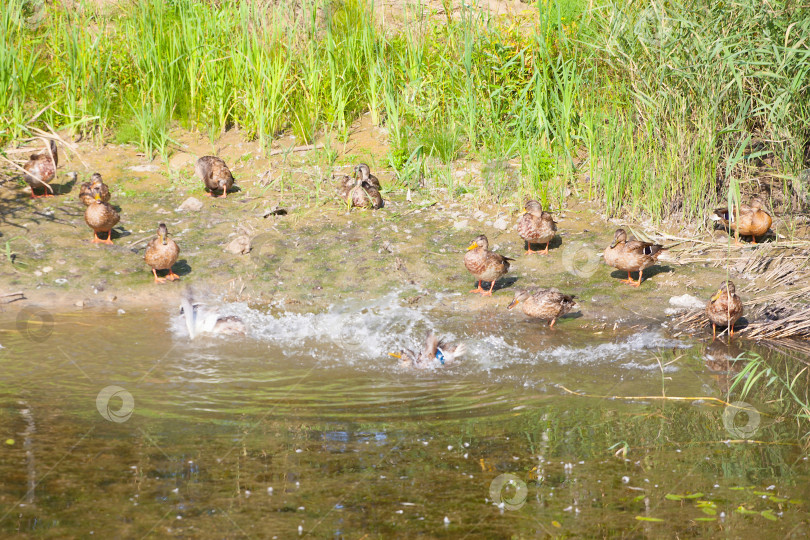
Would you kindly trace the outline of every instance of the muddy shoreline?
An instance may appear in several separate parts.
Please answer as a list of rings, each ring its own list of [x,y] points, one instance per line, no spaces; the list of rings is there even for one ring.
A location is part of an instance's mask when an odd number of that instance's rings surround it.
[[[606,219],[596,203],[568,197],[565,208],[552,208],[560,228],[549,255],[528,255],[514,227],[521,212],[517,196],[499,205],[473,193],[453,199],[441,187],[412,192],[397,184],[392,173],[384,167],[385,146],[375,141],[377,133],[367,120],[359,122],[344,152],[330,165],[321,149],[264,157],[257,144],[244,142],[238,132],[229,132],[213,146],[202,136],[186,132],[174,134],[180,144],[167,162],[148,162],[131,146],[77,144],[78,155],[62,150],[54,198],[31,200],[27,189],[7,170],[0,191],[3,214],[0,224],[0,243],[7,246],[1,269],[2,293],[22,292],[26,299],[0,304],[1,312],[12,313],[32,304],[50,310],[173,308],[186,284],[211,301],[273,304],[295,310],[320,310],[347,298],[379,297],[396,288],[416,303],[423,295],[448,294],[447,308],[486,312],[504,309],[517,288],[540,286],[557,288],[580,298],[581,315],[596,325],[661,322],[672,308],[670,298],[687,294],[705,300],[727,273],[709,262],[681,264],[676,242],[658,240],[675,248],[647,273],[639,290],[619,283],[620,273],[602,263],[600,255],[618,225],[655,238],[657,230],[685,236],[682,225],[654,226]],[[479,233],[485,233],[497,251],[516,259],[509,274],[499,284],[492,299],[467,294],[473,281],[461,262],[466,245]],[[92,233],[83,220],[84,207],[77,198],[79,185],[94,172],[100,172],[112,190],[112,204],[120,209],[121,221],[114,231],[114,246],[91,244]],[[348,210],[335,196],[332,174],[347,173],[362,159],[383,182],[386,206],[379,211]],[[156,285],[143,259],[143,249],[161,221],[182,249],[176,269],[181,281]],[[206,198],[201,182],[192,174],[195,157],[215,152],[230,164],[240,190],[224,199]],[[458,161],[455,175],[475,185],[480,164]],[[251,250],[244,254],[227,252],[225,247],[239,237],[250,240]],[[177,210],[191,196],[203,204],[199,211]],[[754,255],[762,246],[732,247],[736,256]],[[294,139],[282,139],[278,148],[294,148]],[[69,183],[67,173],[78,172],[77,186]],[[724,233],[716,231],[715,241],[726,241]],[[778,217],[773,230],[781,230]]]

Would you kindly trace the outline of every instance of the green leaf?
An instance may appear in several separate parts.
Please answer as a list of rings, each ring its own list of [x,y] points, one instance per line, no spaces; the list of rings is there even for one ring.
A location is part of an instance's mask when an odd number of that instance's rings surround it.
[[[777,521],[778,517],[770,510],[766,510],[761,512],[762,517],[763,517],[772,521]]]
[[[635,516],[635,519],[640,521],[651,522],[664,522],[665,520],[658,518],[649,517],[641,516]]]
[[[716,521],[717,518],[715,517],[697,517],[699,518],[694,518],[695,521],[710,522]]]
[[[704,494],[700,492],[691,494],[685,496],[685,498],[690,499],[696,499],[704,496]]]
[[[680,495],[670,494],[666,494],[664,499],[675,501],[679,501],[683,500],[684,497]]]
[[[700,509],[703,513],[712,516],[716,516],[717,512],[714,508],[704,507]]]

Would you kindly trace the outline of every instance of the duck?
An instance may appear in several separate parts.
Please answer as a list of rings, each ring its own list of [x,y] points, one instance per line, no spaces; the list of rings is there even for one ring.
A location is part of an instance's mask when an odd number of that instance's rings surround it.
[[[95,172],[91,177],[90,181],[82,184],[80,188],[79,198],[84,205],[88,206],[94,202],[94,190],[97,189],[103,202],[109,202],[110,198],[110,192],[108,186],[104,183],[100,174]]]
[[[549,254],[549,249],[550,241],[555,237],[557,230],[557,224],[554,220],[552,214],[544,211],[541,203],[535,200],[529,200],[524,207],[525,212],[518,221],[517,227],[518,233],[522,239],[526,241],[527,245],[527,250],[526,254],[539,253],[545,255]],[[546,244],[545,250],[541,251],[533,251],[530,247],[534,244]]]
[[[32,199],[53,196],[53,188],[48,184],[54,179],[58,162],[58,153],[56,144],[54,140],[49,140],[48,144],[43,151],[30,155],[29,161],[24,164],[23,169],[25,170],[24,179],[26,183],[30,186]],[[45,191],[43,195],[36,196],[35,192],[35,188],[45,187]]]
[[[351,191],[354,187],[356,183],[355,179],[347,175],[340,175],[336,177],[337,181],[337,187],[336,189],[338,197],[343,201],[347,201],[348,198]]]
[[[750,205],[741,204],[738,209],[739,217],[737,221],[737,216],[735,211],[726,207],[714,209],[711,220],[718,221],[727,229],[735,231],[735,244],[739,245],[739,235],[752,236],[752,241],[755,245],[757,236],[762,236],[766,235],[772,224],[772,217],[765,211],[763,202],[759,197],[755,197],[751,201]]]
[[[729,337],[732,338],[734,334],[734,325],[740,318],[743,314],[743,304],[736,292],[735,284],[731,280],[726,280],[721,283],[720,287],[717,291],[710,299],[706,306],[706,314],[712,325],[713,333],[713,339],[716,338],[716,326],[725,327],[729,329]]]
[[[234,183],[234,179],[230,170],[224,161],[220,158],[213,156],[203,156],[198,159],[195,166],[195,173],[204,183],[206,188],[209,190],[206,195],[213,198],[213,192],[217,190],[222,190],[222,194],[217,198],[226,198],[228,190],[232,188]]]
[[[479,293],[486,296],[491,296],[496,281],[506,274],[509,270],[510,264],[514,259],[498,254],[488,250],[488,238],[484,235],[480,235],[475,238],[467,249],[464,259],[464,263],[467,270],[473,274],[478,283],[478,287],[470,291],[472,293]],[[491,283],[489,291],[485,291],[481,286],[483,280]]]
[[[407,349],[402,350],[394,353],[389,353],[389,355],[399,359],[402,367],[421,369],[441,367],[454,363],[459,358],[466,353],[467,349],[463,343],[457,344],[450,343],[445,340],[439,340],[431,329],[427,334],[424,344],[421,350],[417,352]]]
[[[634,240],[628,242],[626,231],[620,228],[615,231],[613,243],[604,251],[604,260],[609,266],[628,272],[628,278],[620,281],[636,287],[641,286],[643,270],[654,265],[665,248],[661,245]],[[631,272],[639,272],[638,282],[632,279]]]
[[[362,163],[355,168],[355,178],[345,198],[348,207],[353,207],[379,209],[383,207],[384,203],[380,191],[381,188],[378,180],[374,176],[370,174],[368,166]],[[345,180],[339,189],[346,185]]]
[[[367,183],[375,188],[379,191],[383,189],[377,177],[371,174],[369,165],[365,163],[360,163],[355,167],[354,172],[356,177],[360,179],[362,183]]]
[[[194,339],[201,334],[240,335],[245,335],[247,331],[244,321],[239,316],[222,316],[217,309],[195,301],[193,290],[188,286],[181,297],[181,312],[184,316],[184,320],[190,339]]]
[[[93,243],[103,243],[112,245],[111,234],[112,229],[120,220],[120,216],[110,204],[101,200],[101,194],[97,188],[94,192],[94,201],[85,209],[85,222],[94,230],[94,236]],[[98,236],[98,232],[107,232],[107,240],[101,240]]]
[[[522,310],[527,316],[538,319],[549,321],[549,327],[553,328],[557,319],[570,312],[573,308],[578,307],[574,295],[567,295],[562,293],[556,289],[539,288],[532,290],[520,290],[515,292],[514,300],[506,307],[510,310],[522,302]]]
[[[160,223],[157,232],[157,236],[150,241],[146,248],[144,259],[147,265],[151,266],[154,277],[156,283],[163,283],[167,279],[172,281],[181,279],[172,271],[172,267],[177,261],[180,251],[179,247],[173,239],[168,238],[168,231],[165,223]],[[159,278],[157,275],[157,270],[169,270],[165,278]]]

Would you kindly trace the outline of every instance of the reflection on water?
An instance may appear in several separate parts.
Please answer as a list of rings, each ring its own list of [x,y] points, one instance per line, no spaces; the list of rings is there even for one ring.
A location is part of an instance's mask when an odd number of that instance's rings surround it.
[[[0,464],[0,529],[4,535],[135,537],[153,536],[236,537],[444,537],[625,536],[636,537],[729,535],[739,537],[806,535],[803,500],[808,498],[808,465],[789,427],[776,421],[763,404],[757,426],[730,428],[759,443],[732,442],[723,408],[706,401],[673,402],[648,398],[630,402],[570,396],[562,387],[592,395],[721,397],[728,379],[718,376],[738,352],[668,338],[657,329],[609,332],[590,329],[578,319],[564,319],[555,330],[510,315],[458,313],[445,298],[432,308],[410,306],[392,295],[363,305],[347,303],[316,314],[233,305],[226,314],[240,315],[250,327],[247,338],[202,337],[189,342],[177,313],[55,315],[52,332],[26,332],[12,312],[0,320],[2,460]],[[459,365],[428,372],[404,372],[387,353],[419,342],[428,328],[467,344],[471,350]]]

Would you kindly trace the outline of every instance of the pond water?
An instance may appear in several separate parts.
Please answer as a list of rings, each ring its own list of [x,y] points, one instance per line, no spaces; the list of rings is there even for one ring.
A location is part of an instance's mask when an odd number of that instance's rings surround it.
[[[728,537],[733,538],[806,537],[810,478],[807,456],[797,444],[795,426],[777,421],[765,403],[739,415],[707,397],[725,398],[729,376],[708,368],[740,347],[669,338],[659,324],[612,329],[568,316],[551,329],[515,313],[470,312],[459,308],[453,295],[415,306],[394,294],[370,302],[347,301],[315,314],[268,306],[228,305],[223,311],[241,316],[250,328],[247,337],[201,337],[189,341],[178,313],[155,308],[143,312],[24,313],[0,312],[1,369],[0,528],[3,536],[81,537],[316,538],[517,538],[540,537]],[[429,328],[468,345],[470,351],[459,364],[437,370],[406,372],[386,353],[417,345]],[[692,398],[680,401],[653,399],[662,395]],[[601,396],[634,396],[638,399],[607,399]]]

